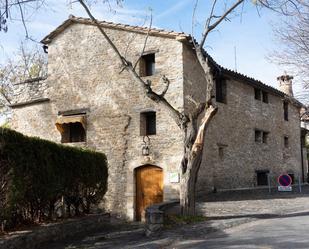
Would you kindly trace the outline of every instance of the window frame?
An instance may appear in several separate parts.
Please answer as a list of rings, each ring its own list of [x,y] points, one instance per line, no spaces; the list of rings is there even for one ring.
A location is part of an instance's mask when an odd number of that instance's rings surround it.
[[[288,136],[284,136],[284,148],[289,148],[289,137]]]
[[[157,116],[155,111],[146,111],[140,113],[140,135],[143,136],[148,136],[157,135]]]
[[[262,91],[262,101],[265,103],[269,103],[269,97],[268,92],[264,91]]]
[[[289,121],[289,105],[288,101],[283,101],[283,105],[284,119],[285,121]]]
[[[62,126],[64,130],[61,134],[61,143],[65,144],[68,143],[83,143],[87,141],[87,135],[86,130],[80,122],[75,122],[77,123],[67,123],[62,125]],[[80,129],[80,133],[77,135],[76,136],[77,132],[76,132],[79,128]],[[81,137],[81,139],[76,139],[77,136]],[[75,130],[76,133],[73,135],[73,130]],[[77,127],[78,125],[78,129]]]
[[[258,129],[255,129],[255,142],[257,143],[261,143],[262,141],[262,131]]]
[[[258,88],[254,88],[254,95],[255,99],[261,101],[262,95],[262,90]]]
[[[268,186],[268,174],[270,173],[269,170],[257,170],[255,171],[256,175],[256,182],[257,186]],[[259,177],[259,175],[262,175],[263,173],[266,177],[266,183],[264,178],[263,180],[262,178],[262,182],[264,182],[264,184],[258,184],[261,183],[261,179]],[[260,181],[258,180],[260,179]]]
[[[227,80],[223,77],[218,77],[215,79],[216,89],[216,102],[223,103],[223,104],[227,104]]]
[[[255,136],[255,142],[258,143],[264,144],[268,144],[269,140],[269,136],[270,132],[264,130],[258,129],[254,129],[255,133],[254,132]]]
[[[267,144],[268,144],[269,134],[269,132],[263,131],[262,132],[262,143]]]
[[[156,71],[156,62],[155,64],[156,58],[156,53],[154,52],[148,52],[150,53],[145,53],[140,57],[139,68],[139,72],[141,77],[148,77],[154,75]]]

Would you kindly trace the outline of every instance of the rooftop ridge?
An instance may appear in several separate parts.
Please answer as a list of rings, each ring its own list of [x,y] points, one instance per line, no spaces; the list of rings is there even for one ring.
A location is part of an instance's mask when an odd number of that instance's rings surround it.
[[[106,28],[110,28],[124,30],[134,32],[147,34],[149,32],[150,35],[155,35],[172,38],[176,38],[179,37],[184,38],[191,39],[191,36],[182,32],[177,32],[172,30],[168,30],[156,28],[143,27],[139,26],[126,24],[110,22],[106,21],[98,21],[99,24]],[[50,43],[52,39],[65,29],[67,27],[73,23],[81,23],[91,25],[95,25],[91,19],[90,18],[78,17],[73,16],[75,15],[70,15],[69,18],[60,25],[53,31],[42,39],[40,43],[46,44]]]
[[[195,38],[190,35],[183,32],[177,32],[172,30],[168,30],[162,29],[137,26],[127,24],[117,23],[105,21],[98,21],[102,26],[102,27],[115,29],[144,34],[149,34],[149,35],[165,37],[187,42],[194,48],[193,43],[198,44],[195,39]],[[291,101],[294,105],[303,106],[303,104],[293,97],[287,95],[281,91],[276,88],[264,83],[263,82],[252,77],[246,75],[224,67],[220,65],[214,60],[212,56],[203,49],[203,55],[208,58],[213,66],[227,74],[233,77],[237,77],[256,87],[259,87],[264,89]],[[45,44],[49,44],[52,40],[55,37],[73,23],[80,23],[90,25],[95,25],[90,18],[78,17],[73,16],[75,15],[70,15],[68,19],[65,21],[53,31],[42,39],[41,43]]]

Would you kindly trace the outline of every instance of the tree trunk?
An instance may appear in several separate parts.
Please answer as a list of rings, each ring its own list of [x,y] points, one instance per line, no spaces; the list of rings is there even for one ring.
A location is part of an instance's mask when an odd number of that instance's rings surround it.
[[[187,169],[186,172],[182,172],[180,188],[180,200],[181,210],[183,215],[188,215],[192,216],[195,215],[195,195],[196,185],[198,174],[202,159],[202,153],[197,154],[193,159],[187,161],[187,166],[186,164]]]
[[[183,215],[187,215],[191,216],[195,215],[195,196],[196,184],[198,177],[198,173],[202,162],[203,156],[203,151],[205,139],[205,134],[207,130],[209,124],[216,113],[217,112],[217,108],[210,105],[206,110],[203,118],[198,127],[197,124],[199,114],[191,116],[190,121],[186,130],[185,131],[186,136],[185,139],[185,150],[181,165],[181,172],[180,195],[180,199],[181,211]]]

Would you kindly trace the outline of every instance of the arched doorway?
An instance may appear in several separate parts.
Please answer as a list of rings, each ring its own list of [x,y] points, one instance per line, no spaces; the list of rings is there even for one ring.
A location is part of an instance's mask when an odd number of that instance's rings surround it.
[[[143,220],[145,216],[145,210],[148,206],[153,204],[163,202],[163,170],[156,166],[150,165],[146,165],[140,167],[135,170],[136,188],[136,220],[139,221]]]

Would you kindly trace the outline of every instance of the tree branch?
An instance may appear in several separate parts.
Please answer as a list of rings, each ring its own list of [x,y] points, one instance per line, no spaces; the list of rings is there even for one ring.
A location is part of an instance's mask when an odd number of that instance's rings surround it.
[[[143,48],[141,52],[139,57],[134,65],[133,69],[135,70],[137,65],[144,53],[147,43],[151,29],[152,25],[152,14],[151,12],[150,18],[150,22],[146,37],[144,43]]]
[[[205,25],[205,28],[202,39],[199,46],[202,48],[203,47],[207,37],[209,33],[219,25],[229,14],[241,4],[244,0],[239,0],[231,6],[216,22],[210,25],[211,18],[208,19],[207,25]],[[216,2],[216,1],[214,1],[212,8],[212,13],[215,6]],[[212,15],[211,13],[210,17]]]
[[[95,17],[93,16],[88,7],[83,0],[77,0],[83,7],[94,24],[96,26],[112,48],[122,65],[128,72],[133,80],[138,83],[142,86],[147,97],[156,102],[162,105],[170,114],[173,119],[180,128],[183,129],[188,121],[188,118],[182,113],[178,112],[164,97],[165,93],[161,96],[153,91],[150,84],[145,82],[136,72],[133,67],[131,62],[127,61],[121,54],[115,45],[111,40]]]

